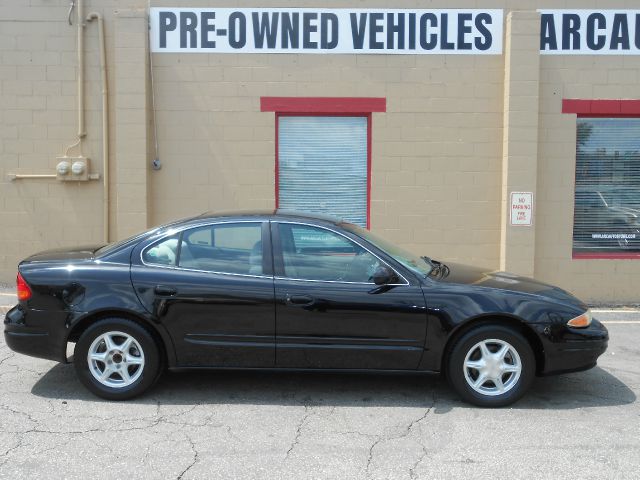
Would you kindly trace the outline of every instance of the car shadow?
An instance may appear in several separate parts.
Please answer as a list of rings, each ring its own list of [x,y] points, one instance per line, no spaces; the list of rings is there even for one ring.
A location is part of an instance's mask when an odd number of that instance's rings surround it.
[[[129,401],[139,404],[187,405],[196,404],[241,404],[299,406],[372,406],[422,408],[433,405],[435,413],[445,413],[454,408],[475,408],[463,402],[438,374],[349,374],[322,372],[304,373],[257,371],[232,371],[198,370],[200,371],[168,372],[149,393]],[[598,367],[585,372],[536,379],[532,388],[512,409],[572,409],[584,407],[603,407],[629,404],[636,400],[636,394],[620,380],[605,370]],[[42,376],[33,386],[31,391],[34,395],[51,399],[101,401],[86,390],[77,379],[72,365],[58,364]]]

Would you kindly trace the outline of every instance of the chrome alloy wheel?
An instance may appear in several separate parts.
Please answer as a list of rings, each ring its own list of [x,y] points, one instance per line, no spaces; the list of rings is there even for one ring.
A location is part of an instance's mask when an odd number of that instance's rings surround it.
[[[143,350],[137,340],[129,334],[117,331],[111,331],[100,335],[93,341],[88,350],[87,359],[90,371],[94,378],[104,386],[115,388],[122,388],[130,385],[137,381],[143,372],[145,363]]]
[[[464,371],[464,376],[469,386],[475,391],[483,395],[492,396],[502,395],[512,389],[517,383],[521,375],[522,367],[520,356],[514,347],[506,341],[498,339],[486,339],[475,344],[468,352],[465,358],[463,367]]]

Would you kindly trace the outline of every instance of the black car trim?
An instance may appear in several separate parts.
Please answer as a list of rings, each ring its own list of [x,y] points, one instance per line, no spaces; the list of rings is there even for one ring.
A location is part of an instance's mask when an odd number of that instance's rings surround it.
[[[354,342],[376,342],[393,344],[394,343],[416,343],[416,339],[397,339],[373,337],[360,337],[356,338],[352,337],[321,337],[313,336],[291,335],[284,336],[280,335],[277,337],[279,341],[292,341],[296,343],[300,341],[305,341],[314,342],[318,344],[324,343],[325,344],[333,345],[335,343],[326,343],[331,342],[339,341],[344,343],[355,344]],[[372,343],[368,343],[365,345],[369,345]]]
[[[276,347],[298,349],[336,349],[341,350],[345,349],[362,350],[377,350],[412,351],[422,351],[424,347],[408,346],[380,345],[362,344],[322,344],[306,343],[302,344],[296,343],[290,343],[282,344],[278,343]]]
[[[193,344],[214,346],[235,347],[261,347],[274,348],[275,344],[275,341],[271,342],[236,341],[216,340],[202,339],[196,339],[185,336],[184,341]]]
[[[36,332],[16,331],[6,330],[6,333],[11,336],[22,337],[45,337],[49,336],[49,332]],[[26,328],[20,325],[19,324],[18,328]]]
[[[274,335],[248,335],[226,334],[217,334],[195,333],[189,333],[184,336],[185,340],[190,341],[220,341],[224,343],[237,341],[243,343],[261,342],[266,340],[270,340],[274,341],[275,337]]]

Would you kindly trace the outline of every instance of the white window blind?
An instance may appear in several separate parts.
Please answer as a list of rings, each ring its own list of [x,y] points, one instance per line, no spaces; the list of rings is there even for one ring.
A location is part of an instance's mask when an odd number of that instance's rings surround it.
[[[587,252],[605,252],[628,253],[640,251],[640,118],[578,118],[577,125],[576,188],[575,194],[573,244],[574,253]]]
[[[295,116],[279,116],[278,132],[279,208],[283,209],[332,215],[364,227],[367,221],[367,117]]]

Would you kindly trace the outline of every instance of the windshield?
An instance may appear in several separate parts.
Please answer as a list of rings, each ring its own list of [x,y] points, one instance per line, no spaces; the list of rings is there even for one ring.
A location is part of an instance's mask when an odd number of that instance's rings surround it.
[[[356,225],[344,223],[341,226],[347,230],[363,238],[372,244],[384,251],[398,262],[418,275],[426,277],[432,272],[432,265],[419,256],[391,243],[384,239]]]

